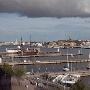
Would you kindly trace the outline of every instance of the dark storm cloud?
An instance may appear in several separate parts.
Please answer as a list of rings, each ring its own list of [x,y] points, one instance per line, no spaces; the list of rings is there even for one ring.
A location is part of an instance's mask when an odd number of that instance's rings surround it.
[[[90,0],[0,0],[0,12],[3,13],[20,13],[21,15],[25,15],[29,17],[86,17],[90,16]]]

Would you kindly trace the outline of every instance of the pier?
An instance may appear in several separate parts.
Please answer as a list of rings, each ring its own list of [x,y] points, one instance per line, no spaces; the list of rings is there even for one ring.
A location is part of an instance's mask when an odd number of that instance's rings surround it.
[[[82,76],[80,77],[90,76],[90,70],[76,70],[78,71],[74,71],[64,72],[65,71],[57,72],[51,72],[49,73],[48,71],[48,75],[54,77],[58,76],[59,75],[68,73],[69,74],[76,74]],[[45,73],[43,73],[35,73],[35,75],[41,75]]]
[[[78,70],[76,71],[71,71],[67,72],[69,74],[76,74],[82,76],[80,77],[90,76],[90,70]],[[63,74],[67,73],[63,71],[62,72],[58,72],[54,73],[55,72],[50,72],[49,75],[55,77],[61,74]]]
[[[46,74],[52,77],[53,78],[54,78],[59,75],[66,74],[66,73],[74,75],[73,74],[81,75],[79,76],[83,77],[90,76],[90,70],[78,70],[76,71],[72,71],[64,72],[66,71],[54,72],[48,72],[36,73],[32,76],[30,74],[26,74],[28,77],[28,75],[32,77],[35,76],[33,77],[38,77],[42,75]]]
[[[2,58],[9,59],[7,58],[12,58],[13,55],[13,58],[24,58],[37,57],[47,57],[60,56],[68,56],[66,55],[70,56],[74,56],[83,55],[81,54],[66,54],[54,53],[43,53],[37,54],[33,55],[35,54],[31,55],[23,55],[25,54],[21,55],[13,53],[1,53],[2,57]],[[7,55],[4,55],[5,54]]]
[[[68,60],[47,60],[39,61],[33,60],[35,61],[25,62],[15,62],[17,61],[13,62],[5,62],[8,63],[10,65],[32,65],[45,64],[58,64],[67,63],[67,61]],[[89,60],[80,59],[82,60],[69,60],[68,62],[71,63],[75,63],[86,62],[90,62],[90,58]],[[2,63],[1,62],[1,64],[2,64]]]

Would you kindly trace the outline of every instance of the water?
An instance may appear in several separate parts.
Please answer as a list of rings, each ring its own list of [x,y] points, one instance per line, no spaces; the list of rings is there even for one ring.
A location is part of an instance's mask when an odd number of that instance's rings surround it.
[[[89,57],[90,49],[86,49],[76,48],[69,48],[67,49],[60,49],[60,53],[63,54],[67,54],[67,50],[68,52],[68,54],[78,54],[79,49],[80,50],[80,52],[81,50],[83,55],[76,56],[72,57],[70,56],[68,57],[69,60],[80,59],[89,59]],[[39,69],[40,67],[42,72],[46,69],[44,68],[48,68],[49,71],[51,71],[53,70],[49,68],[54,68],[54,71],[58,71],[58,69],[61,70],[62,70],[62,69],[65,65],[65,63],[61,64],[53,64],[49,65],[51,64],[43,65],[36,65],[38,66],[34,65],[27,65],[26,67],[26,71],[29,71],[32,67],[36,73],[37,71],[37,66]],[[55,56],[53,57],[42,57],[28,58],[15,58],[12,60],[16,61],[21,62],[25,60],[30,61],[36,60],[40,61],[47,60],[65,60],[68,58],[66,56]],[[72,64],[74,70],[79,70],[84,69],[85,71],[87,64],[87,62],[83,63],[72,63]],[[6,48],[15,48],[18,46],[16,45],[4,45],[0,47],[0,52],[4,52],[3,51],[5,52]],[[41,52],[57,52],[57,49],[53,48],[47,48],[43,47],[45,48],[41,48]],[[11,63],[12,59],[3,59],[3,61],[10,61]],[[29,46],[24,46],[24,50],[25,49]]]
[[[81,77],[81,79],[87,86],[88,84],[89,90],[90,88],[90,76],[86,76],[88,77]]]
[[[65,63],[61,64],[50,64],[44,65],[46,64],[36,65],[25,65],[25,70],[29,72],[30,72],[32,68],[34,71],[34,72],[38,72],[40,67],[40,72],[45,72],[45,71],[47,67],[47,71],[50,72],[58,72],[62,71],[62,68],[67,64]],[[82,67],[83,63],[74,63],[72,64],[73,68],[72,69],[73,71],[78,70],[86,70],[87,63],[84,63],[84,67],[83,65]],[[81,66],[79,65],[82,64]],[[71,68],[70,67],[70,69],[71,69]]]

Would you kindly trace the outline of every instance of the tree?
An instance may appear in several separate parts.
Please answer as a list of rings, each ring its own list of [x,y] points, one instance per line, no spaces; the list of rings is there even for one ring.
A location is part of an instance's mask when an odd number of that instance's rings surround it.
[[[14,74],[14,72],[12,68],[8,63],[4,63],[2,67],[2,70],[7,74],[11,76],[15,75]]]
[[[8,64],[9,63],[4,63],[2,66],[2,70],[7,74],[13,76],[15,76],[19,78],[23,75],[24,75],[24,69],[23,69],[19,67],[13,67]]]
[[[14,72],[12,68],[13,67],[8,64],[9,63],[4,63],[4,64],[0,66],[0,90],[11,90],[11,78],[14,74]]]
[[[20,80],[22,76],[23,76],[25,72],[23,71],[25,70],[19,67],[15,67],[14,70],[14,74],[17,78],[18,83],[20,84]]]
[[[89,90],[88,86],[85,84],[84,84],[80,79],[77,83],[73,84],[71,88],[69,89],[72,90]]]
[[[20,68],[21,67],[16,67],[15,69],[14,67],[14,72],[15,76],[19,78],[23,75],[24,75],[24,69]]]

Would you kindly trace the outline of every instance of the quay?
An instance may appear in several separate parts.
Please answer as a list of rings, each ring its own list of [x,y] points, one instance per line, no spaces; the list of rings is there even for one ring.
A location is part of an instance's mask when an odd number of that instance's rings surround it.
[[[90,76],[90,70],[75,70],[77,71],[72,71],[64,72],[66,71],[54,72],[47,72],[48,75],[52,77],[55,77],[59,75],[68,73],[69,74],[76,74],[82,76],[80,77]],[[45,74],[45,72],[43,73],[35,73],[34,77],[35,76],[39,76]]]
[[[35,61],[31,61],[27,62],[28,61],[24,62],[15,62],[17,61],[13,62],[5,62],[8,63],[10,65],[31,65],[44,64],[58,64],[67,63],[67,60],[47,60],[39,61],[33,60]],[[77,63],[86,62],[90,62],[90,58],[89,60],[80,59],[82,60],[68,60],[68,63]],[[2,63],[1,64],[2,66]]]
[[[82,76],[80,77],[90,76],[90,70],[77,70],[75,71],[71,71],[67,72],[61,71],[63,72],[55,72],[57,73],[50,72],[49,75],[53,75],[51,76],[55,77],[61,74],[67,74],[65,73],[72,74],[76,74]]]
[[[13,58],[24,58],[37,57],[47,57],[60,56],[78,56],[83,54],[66,54],[54,53],[44,53],[32,55],[21,55],[17,54],[7,53],[8,54],[4,53],[7,55],[0,54],[2,55],[2,58],[9,59],[7,58],[12,58],[13,55]]]

